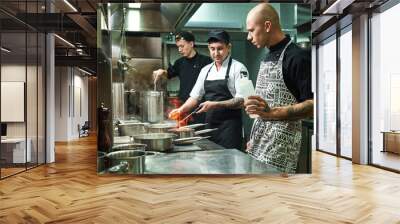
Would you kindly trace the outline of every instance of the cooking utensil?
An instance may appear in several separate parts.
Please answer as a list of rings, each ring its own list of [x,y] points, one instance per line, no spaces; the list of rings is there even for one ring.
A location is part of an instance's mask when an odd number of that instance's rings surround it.
[[[134,136],[133,137],[135,142],[142,143],[147,145],[147,149],[151,151],[167,151],[173,148],[173,139],[177,137],[175,134],[169,133],[147,133],[149,134],[145,134]]]
[[[190,128],[194,129],[198,127],[201,127],[207,125],[207,123],[204,124],[200,123],[198,124],[193,124],[180,127],[183,128]]]
[[[178,123],[182,123],[181,122],[186,120],[199,110],[202,108],[199,106],[197,108],[184,118],[178,121]]]
[[[212,136],[208,136],[204,137],[192,137],[177,139],[174,140],[174,144],[177,145],[189,145],[200,140],[209,138]]]
[[[132,136],[115,136],[113,141],[114,145],[124,144],[128,144],[133,142],[133,141],[131,137]]]
[[[156,124],[152,124],[147,126],[148,132],[149,133],[168,133],[169,129],[176,127],[176,124],[174,123],[160,123]]]
[[[118,124],[118,129],[120,136],[131,136],[146,133],[147,131],[146,126],[150,124],[146,123],[143,123],[140,122],[136,123],[124,123]]]
[[[163,92],[159,91],[145,91],[140,93],[141,99],[141,104],[142,108],[141,112],[142,116],[142,122],[158,123],[162,122],[164,119],[164,96]]]
[[[194,129],[185,127],[179,127],[181,128],[177,128],[169,129],[169,131],[177,135],[178,137],[179,138],[183,138],[192,137],[196,134],[195,133]]]
[[[212,129],[208,129],[200,130],[193,133],[196,135],[198,135],[208,133],[213,131],[218,130],[218,128],[214,128]]]
[[[144,169],[144,157],[145,153],[144,151],[136,150],[122,150],[124,151],[119,151],[108,153],[107,156],[110,159],[111,167],[108,172],[127,172],[137,174],[143,173]]]
[[[116,151],[131,150],[136,150],[145,151],[145,150],[147,146],[147,145],[139,143],[128,143],[130,144],[126,144],[116,145],[112,147],[112,151]]]

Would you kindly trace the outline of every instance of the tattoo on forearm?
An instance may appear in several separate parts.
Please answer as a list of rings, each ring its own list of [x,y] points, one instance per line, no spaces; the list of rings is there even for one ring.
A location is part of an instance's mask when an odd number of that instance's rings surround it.
[[[222,107],[232,109],[237,109],[242,108],[244,103],[244,99],[242,98],[236,98],[235,96],[235,98],[228,100],[224,101],[220,101],[219,103]]]
[[[287,118],[291,120],[294,119],[300,119],[304,118],[313,117],[313,100],[307,100],[303,102],[289,107],[287,109]]]

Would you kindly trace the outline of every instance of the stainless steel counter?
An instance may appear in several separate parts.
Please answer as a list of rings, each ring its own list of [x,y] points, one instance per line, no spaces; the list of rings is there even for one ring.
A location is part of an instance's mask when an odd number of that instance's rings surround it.
[[[195,143],[195,144],[184,146],[174,146],[174,149],[170,152],[158,155],[145,156],[139,169],[120,171],[114,169],[112,173],[127,174],[270,174],[279,173],[279,171],[274,168],[256,160],[247,154],[236,149],[226,149],[219,145],[211,141],[205,139]]]
[[[144,170],[143,174],[263,174],[280,173],[276,169],[254,159],[247,154],[235,149],[224,149],[220,150],[197,151],[189,152],[172,153],[156,156],[149,156],[145,158]]]

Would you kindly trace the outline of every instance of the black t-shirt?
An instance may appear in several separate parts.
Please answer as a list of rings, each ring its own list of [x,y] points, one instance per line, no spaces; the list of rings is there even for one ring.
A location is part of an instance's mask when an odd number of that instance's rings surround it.
[[[313,99],[313,95],[311,85],[311,81],[312,77],[311,72],[311,52],[307,50],[301,48],[292,42],[287,48],[284,55],[282,67],[283,71],[283,77],[285,84],[289,90],[295,97],[299,103],[309,99]],[[265,61],[278,61],[281,54],[286,45],[290,40],[290,36],[285,36],[287,37],[277,44],[269,48],[270,52],[266,55]]]
[[[180,80],[180,84],[179,99],[185,102],[189,98],[191,90],[195,84],[199,74],[202,68],[206,65],[211,63],[212,61],[210,57],[202,55],[196,52],[195,56],[191,58],[182,57],[175,61],[174,65],[170,65],[168,69],[168,78],[170,78],[178,76]]]

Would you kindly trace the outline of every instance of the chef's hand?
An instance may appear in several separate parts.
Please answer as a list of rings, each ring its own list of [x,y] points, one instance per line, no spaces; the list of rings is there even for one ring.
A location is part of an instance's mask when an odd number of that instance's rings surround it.
[[[270,109],[267,102],[261,97],[259,96],[249,96],[246,100],[245,98],[244,104],[246,113],[250,115],[254,114],[257,115],[261,115],[261,114],[269,111]]]
[[[173,109],[169,114],[169,116],[168,114],[169,119],[175,120],[179,120],[180,119],[180,115],[182,112],[180,108],[176,108],[178,109]]]
[[[248,141],[246,145],[246,147],[245,151],[248,152],[250,151],[251,145],[251,141]]]
[[[153,72],[153,80],[156,84],[163,76],[165,76],[167,72],[165,71],[167,70],[159,69],[154,71]]]
[[[211,101],[207,101],[202,103],[198,106],[201,107],[196,113],[201,113],[209,111],[218,107],[218,102]]]

